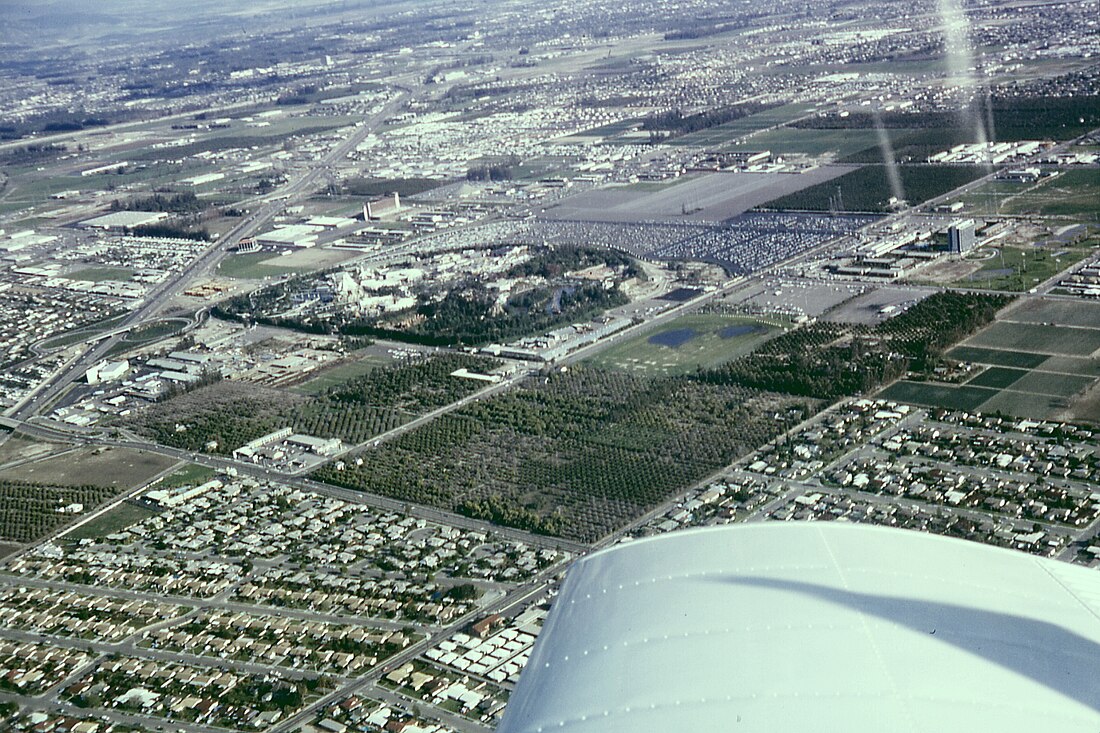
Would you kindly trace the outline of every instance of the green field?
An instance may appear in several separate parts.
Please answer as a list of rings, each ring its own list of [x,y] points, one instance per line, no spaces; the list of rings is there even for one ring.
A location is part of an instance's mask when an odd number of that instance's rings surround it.
[[[332,387],[340,385],[369,373],[382,366],[392,363],[392,361],[384,357],[371,355],[362,357],[350,362],[344,362],[323,371],[318,375],[295,387],[295,391],[311,395],[317,395]]]
[[[980,387],[963,386],[959,387],[949,385],[903,381],[898,381],[879,394],[879,398],[932,407],[939,406],[968,411],[976,410],[981,404],[997,394],[997,390]]]
[[[114,281],[130,281],[133,275],[133,271],[129,268],[115,267],[93,267],[83,269],[67,274],[66,277],[73,280],[79,280],[95,282]]]
[[[288,267],[272,264],[265,264],[269,260],[278,260],[278,256],[268,252],[230,255],[222,260],[217,269],[219,275],[236,279],[262,279],[266,277],[278,277],[299,271],[297,268]]]
[[[1017,417],[1033,419],[1057,419],[1058,415],[1065,412],[1068,403],[1065,399],[1046,395],[1003,390],[980,407],[981,412],[993,414],[1000,413]]]
[[[215,477],[218,472],[214,469],[196,464],[187,464],[160,480],[156,485],[160,488],[168,488],[201,484]]]
[[[1082,247],[1026,247],[1004,246],[997,249],[997,255],[984,261],[982,268],[955,282],[970,287],[1021,292],[1029,290],[1044,282],[1058,273],[1089,255],[1093,249]]]
[[[109,511],[78,527],[65,535],[65,539],[75,541],[83,539],[99,539],[121,530],[146,518],[155,515],[155,511],[128,502],[124,502]]]
[[[1044,364],[1049,357],[1043,354],[1037,354],[1019,351],[1010,351],[998,349],[991,349],[968,346],[960,346],[948,351],[947,356],[953,359],[991,365],[1032,369]]]
[[[980,374],[966,382],[966,386],[985,387],[1000,389],[1007,388],[1029,373],[1025,370],[994,366],[987,369]]]
[[[657,329],[603,351],[589,360],[593,366],[657,375],[674,375],[692,373],[701,368],[715,367],[750,352],[765,341],[784,330],[785,326],[765,322],[754,318],[712,314],[682,316]]]
[[[1013,391],[1041,394],[1057,397],[1069,397],[1083,390],[1093,383],[1093,379],[1089,377],[1060,374],[1055,374],[1043,371],[1032,371],[1018,380],[1012,387]]]
[[[968,340],[965,345],[973,346],[1071,356],[1088,356],[1100,348],[1100,329],[1075,328],[1058,325],[1044,325],[998,321]]]
[[[1085,168],[1065,171],[1059,175],[1045,180],[1021,194],[1006,201],[1000,211],[1007,214],[1034,214],[1048,216],[1057,216],[1080,217],[1091,220],[1100,220],[1100,168]]]
[[[1100,303],[1078,299],[1072,301],[1043,299],[1029,299],[1003,315],[1003,320],[1035,324],[1054,323],[1066,326],[1076,326],[1086,328],[1100,328]]]
[[[768,150],[777,155],[790,155],[795,154],[813,156],[829,155],[834,159],[845,158],[861,151],[871,149],[878,150],[876,132],[868,130],[807,130],[795,128],[781,128],[774,130],[768,130],[753,135],[743,142],[725,147],[722,150]],[[880,162],[881,159],[875,151],[872,162]]]
[[[783,124],[802,116],[811,109],[811,105],[799,103],[782,106],[752,114],[725,124],[676,137],[668,142],[674,145],[685,145],[705,147],[713,147],[731,144],[737,138]]]

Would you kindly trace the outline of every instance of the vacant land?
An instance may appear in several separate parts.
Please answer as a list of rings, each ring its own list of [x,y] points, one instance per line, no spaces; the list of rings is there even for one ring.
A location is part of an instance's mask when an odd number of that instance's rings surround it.
[[[778,197],[832,180],[852,170],[848,167],[823,166],[801,174],[724,172],[694,176],[671,185],[662,184],[656,187],[620,186],[602,188],[581,193],[566,199],[545,213],[545,218],[616,222],[661,221],[672,222],[715,223],[724,221]]]
[[[1049,245],[1045,246],[1002,246],[996,250],[994,256],[984,260],[982,267],[953,282],[970,287],[1021,292],[1032,289],[1093,252],[1090,247],[1066,247]]]
[[[66,277],[73,280],[79,280],[96,282],[115,281],[128,281],[132,279],[133,272],[130,268],[114,267],[93,267],[78,270],[67,274]]]
[[[682,316],[656,330],[607,349],[590,360],[591,365],[641,373],[669,375],[691,373],[698,369],[715,367],[750,352],[770,337],[784,330],[786,324],[754,318],[712,314]]]
[[[65,539],[75,541],[83,539],[101,539],[140,521],[154,515],[155,511],[126,501],[122,503],[105,513],[65,534]]]
[[[1096,205],[1100,197],[1100,169],[1094,168],[1067,170],[1057,176],[1049,178],[1030,188],[1026,192],[1006,200],[999,212],[1010,214],[1034,214],[1048,216],[1082,217],[1094,221],[1100,219],[1100,208]]]
[[[0,472],[0,480],[35,482],[60,486],[72,486],[89,485],[125,489],[140,485],[175,464],[177,460],[152,453],[122,448],[107,447],[84,450],[17,466]]]

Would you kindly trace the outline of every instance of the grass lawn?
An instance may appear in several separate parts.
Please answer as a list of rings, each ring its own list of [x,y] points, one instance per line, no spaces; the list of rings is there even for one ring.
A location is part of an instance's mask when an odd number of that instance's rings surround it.
[[[215,469],[195,464],[189,464],[164,477],[157,485],[160,488],[168,488],[201,484],[215,477],[217,473]]]
[[[1045,281],[1072,264],[1081,260],[1092,252],[1090,248],[1077,247],[1051,248],[1005,246],[999,248],[997,255],[986,260],[984,266],[956,283],[971,287],[1019,292],[1028,290]]]
[[[265,264],[269,260],[277,261],[280,257],[267,252],[231,255],[223,259],[216,270],[219,275],[236,279],[261,279],[267,277],[277,277],[298,271],[297,268],[283,266],[275,264]]]
[[[1100,219],[1100,208],[1097,204],[1100,199],[1100,168],[1084,168],[1066,171],[1060,175],[1047,179],[1023,194],[1005,202],[1001,213],[1014,214],[1036,214],[1048,216],[1060,216],[1081,217],[1094,220]]]
[[[117,267],[92,267],[79,270],[68,274],[66,277],[73,280],[79,280],[95,282],[114,281],[122,282],[131,280],[133,273],[132,269]]]
[[[368,355],[350,362],[346,361],[325,370],[316,376],[294,388],[295,391],[310,395],[320,394],[328,389],[369,373],[382,366],[393,362],[383,356]]]
[[[658,375],[671,375],[691,373],[700,368],[714,367],[749,353],[766,340],[782,332],[787,324],[780,326],[754,318],[716,314],[696,314],[678,318],[656,330],[614,346],[592,357],[588,362],[597,367]]]

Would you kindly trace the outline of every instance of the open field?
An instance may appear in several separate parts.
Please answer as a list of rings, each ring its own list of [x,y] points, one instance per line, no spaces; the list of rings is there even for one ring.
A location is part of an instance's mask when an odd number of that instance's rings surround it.
[[[1094,221],[1100,219],[1100,207],[1097,203],[1100,199],[1100,168],[1086,168],[1067,171],[1041,182],[1024,193],[1006,200],[1000,212],[1008,214],[1034,214],[1046,216],[1057,216],[1080,217]]]
[[[982,404],[997,394],[997,390],[981,387],[957,386],[923,382],[914,382],[902,380],[895,383],[879,394],[880,398],[924,406],[938,406],[969,411],[974,411]]]
[[[646,190],[635,187],[607,187],[579,193],[564,200],[544,213],[545,218],[613,222],[659,221],[695,222],[719,222],[724,221],[771,200],[808,187],[823,184],[850,171],[847,167],[823,166],[801,174],[773,173],[713,173],[695,176],[674,185],[662,185],[655,190]]]
[[[110,511],[84,524],[65,535],[65,539],[75,541],[83,539],[99,539],[125,528],[155,514],[153,510],[142,507],[127,501],[120,504]]]
[[[999,321],[968,340],[965,345],[1020,351],[1028,351],[1052,355],[1087,356],[1100,349],[1100,329],[1080,328],[1057,325],[1045,325]]]
[[[92,267],[75,271],[67,274],[66,277],[73,280],[80,280],[96,282],[111,281],[130,281],[133,275],[133,271],[129,268],[115,267]]]
[[[330,368],[325,369],[316,376],[295,387],[295,391],[311,395],[319,394],[331,388],[368,374],[382,366],[393,362],[383,356],[367,355],[350,361],[346,360]]]
[[[730,144],[744,136],[789,122],[802,116],[811,109],[810,105],[798,103],[785,105],[756,113],[722,125],[677,137],[669,141],[672,145],[686,145],[704,147],[716,147]],[[753,141],[750,145],[756,145]]]
[[[187,464],[166,476],[157,483],[158,488],[167,488],[200,484],[212,479],[217,473],[214,469],[196,464]]]
[[[269,252],[260,252],[247,254],[237,254],[224,258],[218,266],[216,274],[236,279],[262,279],[266,277],[277,277],[295,272],[297,268],[273,264],[282,258]],[[269,265],[268,261],[273,261]]]
[[[808,130],[786,127],[773,130],[768,130],[752,135],[742,142],[723,147],[722,151],[753,150],[769,150],[774,155],[791,156],[789,155],[826,156],[835,160],[841,159],[845,162],[881,162],[880,156],[869,161],[863,160],[854,161],[850,156],[869,149],[878,150],[876,133],[872,130]]]
[[[1008,388],[1028,374],[1028,370],[996,366],[991,366],[980,374],[966,382],[967,386],[985,387],[999,389]]]
[[[40,458],[48,454],[56,452],[69,447],[61,444],[43,442],[37,439],[26,437],[18,433],[13,434],[4,432],[0,437],[7,436],[5,440],[0,441],[0,465],[15,461],[19,461]]]
[[[1100,329],[1100,303],[1081,299],[1073,301],[1046,299],[1031,299],[1024,301],[1001,316],[1001,320],[1024,323],[1039,324],[1054,323],[1065,326]]]
[[[953,282],[968,287],[1022,292],[1035,287],[1066,268],[1090,255],[1095,250],[1085,247],[1060,247],[1052,245],[1043,247],[1002,246],[996,249],[996,255],[985,260],[982,267]]]
[[[175,464],[177,460],[156,454],[122,448],[89,448],[76,454],[67,454],[54,458],[49,458],[0,471],[0,479],[15,481],[34,482],[62,486],[90,485],[126,489],[139,485]]]
[[[613,347],[588,360],[594,366],[642,373],[671,375],[691,373],[700,368],[714,367],[750,352],[766,340],[783,330],[783,326],[755,318],[710,314],[682,316],[654,331]]]
[[[954,359],[992,365],[1028,369],[1032,369],[1038,367],[1050,358],[1044,354],[1037,354],[1019,351],[1009,351],[998,349],[991,349],[968,346],[959,346],[948,352],[947,356]]]

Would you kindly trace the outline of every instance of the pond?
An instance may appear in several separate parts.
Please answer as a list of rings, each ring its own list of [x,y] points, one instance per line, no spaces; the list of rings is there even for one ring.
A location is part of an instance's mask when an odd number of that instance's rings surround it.
[[[665,331],[653,335],[648,338],[648,343],[673,348],[677,348],[691,341],[699,335],[695,329],[691,328],[678,328]]]

